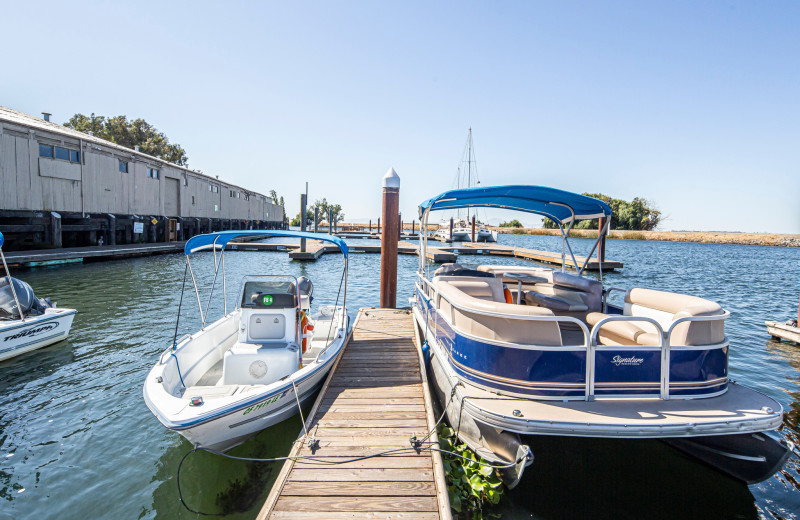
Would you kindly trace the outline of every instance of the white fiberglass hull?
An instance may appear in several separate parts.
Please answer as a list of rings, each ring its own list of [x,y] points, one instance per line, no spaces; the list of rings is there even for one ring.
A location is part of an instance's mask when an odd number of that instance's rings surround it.
[[[486,229],[482,229],[477,232],[476,237],[476,242],[497,242],[497,233],[498,232]]]
[[[167,349],[147,376],[143,389],[144,400],[150,410],[166,428],[179,433],[193,444],[216,450],[225,451],[245,441],[260,431],[281,422],[299,412],[298,400],[302,403],[312,397],[331,369],[346,340],[344,328],[333,328],[330,344],[318,357],[284,378],[269,384],[256,384],[193,386],[200,385],[199,380],[235,341],[238,329],[238,314],[232,313],[210,325],[203,331],[180,340],[175,351]],[[337,310],[333,323],[340,323],[342,310]],[[320,331],[327,331],[326,326],[317,321]],[[192,405],[194,397],[201,398],[200,404]],[[183,389],[184,382],[189,387]]]
[[[14,357],[30,351],[38,349],[66,339],[69,333],[76,310],[63,308],[50,308],[43,315],[27,317],[24,321],[18,320],[0,322],[0,361]]]

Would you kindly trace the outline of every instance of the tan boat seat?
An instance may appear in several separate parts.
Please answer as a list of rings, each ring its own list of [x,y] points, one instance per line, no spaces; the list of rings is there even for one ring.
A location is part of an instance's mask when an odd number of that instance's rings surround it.
[[[546,308],[504,303],[501,280],[488,278],[479,281],[489,284],[493,299],[476,297],[466,291],[470,291],[474,294],[486,294],[486,289],[475,284],[476,279],[471,279],[469,283],[462,279],[454,280],[447,277],[439,277],[434,280],[435,285],[443,297],[439,304],[441,312],[449,319],[453,317],[456,328],[470,335],[485,339],[532,345],[563,345],[558,323],[554,320],[538,321],[491,316],[485,313],[498,313],[522,317],[527,316],[554,316],[553,312]],[[452,308],[449,301],[453,302],[456,307]]]
[[[700,316],[713,316],[725,314],[723,310],[717,303],[697,297],[684,294],[638,288],[633,288],[626,293],[625,300],[624,315],[648,317],[658,322],[662,329],[666,332],[674,321],[683,317]],[[601,343],[607,345],[660,345],[659,333],[652,324],[641,321],[615,321],[604,324],[598,334]],[[671,335],[670,342],[672,346],[693,345],[709,345],[722,342],[724,338],[724,321],[720,319],[712,321],[686,322],[677,325]],[[592,327],[608,315],[597,312],[587,314],[586,320]]]

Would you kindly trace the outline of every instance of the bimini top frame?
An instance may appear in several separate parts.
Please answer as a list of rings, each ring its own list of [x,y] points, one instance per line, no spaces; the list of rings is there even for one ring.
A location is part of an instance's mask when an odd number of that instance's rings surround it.
[[[608,232],[612,210],[606,203],[598,199],[549,187],[530,185],[508,185],[504,186],[482,187],[449,190],[420,204],[419,213],[422,229],[427,230],[428,217],[431,211],[475,207],[498,208],[537,214],[548,217],[558,225],[562,235],[562,272],[566,269],[565,254],[568,249],[578,273],[582,273],[600,241]],[[577,220],[585,220],[606,217],[606,223],[599,232],[598,238],[583,265],[579,266],[568,240],[569,233]],[[427,235],[424,235],[423,250],[420,255],[420,271],[423,272],[426,259]]]
[[[21,321],[25,322],[25,317],[22,312],[16,292],[12,278],[5,259],[4,255],[2,251],[2,246],[4,243],[4,237],[1,231],[0,233],[0,258],[4,267],[8,283],[11,289],[14,299],[16,306],[17,312],[19,313]]]
[[[204,330],[219,270],[222,269],[223,298],[224,302],[224,314],[227,315],[227,300],[224,261],[225,246],[234,238],[244,236],[253,236],[272,237],[276,236],[318,240],[332,243],[337,246],[344,256],[343,288],[343,305],[346,309],[346,300],[348,265],[348,255],[349,251],[346,243],[340,238],[329,235],[287,230],[231,230],[194,236],[187,241],[184,248],[186,259],[186,268],[191,275]],[[215,268],[214,279],[204,312],[200,300],[199,291],[190,261],[190,256],[194,253],[210,250],[214,252],[214,264]],[[173,349],[176,343],[177,332],[177,324],[173,344]],[[218,260],[216,251],[221,252]],[[181,303],[183,298],[183,290],[182,288]]]

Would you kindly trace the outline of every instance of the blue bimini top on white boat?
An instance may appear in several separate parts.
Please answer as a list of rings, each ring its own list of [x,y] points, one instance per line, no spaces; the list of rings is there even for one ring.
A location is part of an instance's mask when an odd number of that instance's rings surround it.
[[[0,246],[1,248],[4,242],[4,237],[1,231],[0,234]]]
[[[421,219],[427,210],[440,210],[473,207],[492,207],[540,214],[560,223],[568,223],[574,220],[592,219],[612,216],[611,208],[601,200],[583,195],[548,187],[529,185],[505,185],[507,186],[479,187],[449,190],[424,202],[419,207],[419,214]]]
[[[224,249],[225,245],[231,240],[237,237],[244,236],[263,236],[267,237],[276,236],[303,238],[324,241],[332,243],[337,246],[346,258],[348,254],[348,247],[343,239],[329,235],[298,231],[286,230],[231,230],[199,235],[193,237],[186,242],[184,250],[187,256],[199,251],[215,249]],[[0,245],[2,245],[2,240],[0,234]]]

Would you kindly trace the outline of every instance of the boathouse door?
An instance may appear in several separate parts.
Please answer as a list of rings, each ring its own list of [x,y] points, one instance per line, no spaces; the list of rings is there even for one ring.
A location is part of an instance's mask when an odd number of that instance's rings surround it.
[[[166,216],[173,217],[181,216],[180,215],[179,179],[165,178],[165,187],[164,210]]]
[[[177,230],[178,232],[177,225],[177,219],[167,219],[166,225],[167,233],[167,241],[172,242],[177,240],[178,235]]]

